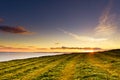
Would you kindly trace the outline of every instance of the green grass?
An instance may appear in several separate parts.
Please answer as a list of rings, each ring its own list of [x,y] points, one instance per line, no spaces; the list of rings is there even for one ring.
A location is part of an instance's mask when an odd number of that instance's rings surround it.
[[[4,62],[0,62],[0,80],[120,80],[120,50],[113,50],[104,52],[96,53],[93,54],[89,53],[80,53],[66,54],[53,56],[49,56],[36,58],[23,59],[19,60],[15,60]]]

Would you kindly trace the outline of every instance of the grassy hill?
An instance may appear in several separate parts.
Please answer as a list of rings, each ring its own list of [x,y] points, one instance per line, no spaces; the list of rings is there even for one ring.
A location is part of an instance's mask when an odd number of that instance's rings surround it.
[[[23,59],[19,60],[15,60],[4,62],[0,62],[0,80],[120,80],[120,50],[113,50],[104,52],[96,53],[80,53],[66,54],[53,56],[49,56],[36,58]]]

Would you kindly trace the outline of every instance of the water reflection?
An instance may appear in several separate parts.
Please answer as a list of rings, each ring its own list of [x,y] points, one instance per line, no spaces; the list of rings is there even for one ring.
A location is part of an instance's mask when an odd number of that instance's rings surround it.
[[[46,56],[57,55],[64,54],[62,53],[0,53],[0,62],[5,61],[17,59],[22,59],[34,57]]]

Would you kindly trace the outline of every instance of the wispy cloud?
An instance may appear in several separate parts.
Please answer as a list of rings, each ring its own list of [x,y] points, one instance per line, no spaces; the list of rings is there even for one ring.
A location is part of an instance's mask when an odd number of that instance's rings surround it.
[[[114,18],[115,20],[115,15],[111,15],[110,12],[110,11],[112,7],[113,0],[110,0],[109,4],[108,5],[103,13],[99,19],[99,23],[95,29],[95,34],[98,36],[109,36],[115,33],[117,28],[116,24]]]
[[[24,27],[20,26],[21,27],[17,27],[5,26],[0,26],[0,31],[5,32],[7,32],[17,34],[32,34],[32,32],[27,31]]]
[[[6,46],[0,45],[0,49],[11,50],[30,50],[30,48],[15,48],[10,46]]]
[[[59,30],[68,35],[72,37],[77,40],[81,41],[85,42],[83,41],[92,42],[96,42],[108,40],[105,38],[96,38],[85,36],[80,36],[76,34],[69,32],[63,29],[59,29]]]
[[[112,34],[116,33],[117,29],[117,25],[115,21],[116,15],[111,15],[110,12],[112,7],[113,1],[114,0],[109,0],[109,3],[105,10],[104,10],[102,15],[100,16],[99,20],[99,24],[95,27],[93,32],[96,33],[92,35],[95,37],[83,36],[81,36],[71,32],[67,31],[63,29],[59,29],[59,30],[68,35],[73,37],[75,39],[80,41],[93,42],[100,42],[108,40],[110,37],[108,36],[114,35]]]
[[[53,44],[58,45],[60,44],[60,42],[56,42]]]

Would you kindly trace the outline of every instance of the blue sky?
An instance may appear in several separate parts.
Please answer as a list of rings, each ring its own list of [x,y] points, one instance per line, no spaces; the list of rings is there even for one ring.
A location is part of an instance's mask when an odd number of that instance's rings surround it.
[[[0,3],[0,19],[3,19],[3,22],[0,23],[1,26],[4,25],[15,27],[17,26],[21,26],[28,30],[29,31],[33,32],[36,34],[26,35],[7,33],[5,33],[1,32],[0,36],[1,44],[2,46],[19,47],[23,46],[24,47],[32,46],[39,47],[53,47],[60,46],[89,47],[93,47],[112,48],[119,48],[118,43],[120,44],[119,41],[119,35],[118,30],[120,29],[119,26],[120,8],[119,4],[120,0],[10,0],[1,0]],[[111,1],[112,1],[112,5],[110,7],[109,14],[105,16],[108,16],[111,20],[111,17],[115,16],[112,22],[113,23],[117,26],[117,29],[113,27],[108,30],[108,26],[105,32],[110,33],[110,35],[101,36],[97,35],[96,37],[95,29],[100,26],[100,18],[103,17],[103,13],[106,12],[106,9],[110,2]],[[109,41],[103,42],[101,46],[100,47],[97,41],[99,40],[107,40],[109,37]],[[76,39],[75,36],[69,34],[71,33],[78,36]],[[88,38],[89,39],[95,41],[93,42],[89,42]],[[78,37],[82,37],[82,39],[80,38],[81,40],[79,40],[78,41]],[[110,44],[111,43],[110,47],[105,46],[109,44]],[[112,34],[114,30],[116,34]],[[55,45],[55,43],[59,43],[59,45]],[[102,30],[103,28],[105,29],[107,27],[102,27]],[[105,34],[107,33],[99,33],[101,34]],[[115,40],[111,40],[113,39],[113,36]],[[110,42],[108,43],[106,45],[106,42]],[[100,32],[101,30],[96,31]],[[88,40],[87,42],[85,41]]]

